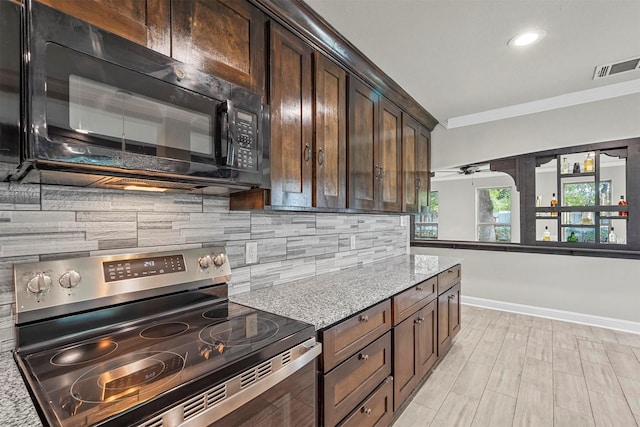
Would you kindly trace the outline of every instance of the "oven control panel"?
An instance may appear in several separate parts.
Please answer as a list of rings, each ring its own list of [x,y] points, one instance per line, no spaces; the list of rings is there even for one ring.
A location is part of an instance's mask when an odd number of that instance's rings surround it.
[[[122,302],[162,295],[168,293],[207,285],[224,284],[231,279],[231,271],[224,247],[211,247],[180,250],[179,251],[68,259],[14,265],[14,281],[16,300],[17,323],[41,319],[53,316],[70,314],[74,312]]]
[[[177,255],[171,255],[113,261],[103,262],[105,282],[110,282],[142,277],[179,272],[185,271],[185,261],[181,253]]]

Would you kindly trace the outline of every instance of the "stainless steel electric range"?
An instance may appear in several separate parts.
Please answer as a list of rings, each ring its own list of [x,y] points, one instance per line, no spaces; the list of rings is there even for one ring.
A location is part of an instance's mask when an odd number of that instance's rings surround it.
[[[312,325],[228,302],[227,285],[231,272],[224,248],[213,247],[157,253],[69,259],[14,265],[16,299],[16,360],[29,388],[43,423],[57,426],[122,425],[161,426],[316,425],[315,359],[322,349],[315,339],[315,331]]]

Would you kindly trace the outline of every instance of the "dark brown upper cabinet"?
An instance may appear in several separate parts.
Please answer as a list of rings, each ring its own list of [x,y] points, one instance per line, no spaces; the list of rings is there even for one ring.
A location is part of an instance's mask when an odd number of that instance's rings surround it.
[[[422,212],[428,203],[430,162],[430,135],[428,130],[422,126],[410,116],[403,112],[402,117],[402,155],[403,159],[402,168],[403,212]]]
[[[170,32],[170,0],[38,0],[42,3],[139,44],[169,56],[171,47]]]
[[[349,111],[349,178],[348,182],[349,194],[349,207],[359,209],[393,211],[401,211],[401,111],[393,104],[380,97],[373,89],[352,77],[349,82],[350,86]]]
[[[171,2],[172,57],[226,80],[240,85],[260,94],[265,95],[265,66],[266,62],[265,15],[258,9],[245,0],[175,0]]]
[[[312,68],[313,49],[291,33],[275,24],[271,25],[271,64],[270,87],[271,115],[271,204],[277,206],[310,207],[312,202],[313,165]]]
[[[316,52],[315,57],[315,153],[316,157],[315,166],[315,199],[314,206],[319,207],[342,208],[346,207],[346,105],[346,72],[339,66],[322,55]]]

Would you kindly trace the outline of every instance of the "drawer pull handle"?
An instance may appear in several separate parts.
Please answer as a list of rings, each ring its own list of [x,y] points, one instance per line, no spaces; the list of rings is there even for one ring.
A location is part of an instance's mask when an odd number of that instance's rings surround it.
[[[361,412],[367,416],[370,416],[372,412],[371,408],[365,408],[364,405],[361,409]]]
[[[453,299],[456,298],[456,295],[454,294],[448,296],[449,299]]]
[[[359,321],[362,322],[366,322],[364,323],[368,322],[369,318],[367,315],[360,315],[359,317]]]
[[[422,323],[425,319],[424,317],[418,317],[418,318],[414,320],[414,323],[418,324]]]
[[[416,291],[422,291],[423,289],[423,287],[421,286],[416,286]]]
[[[365,362],[368,361],[369,356],[366,354],[359,354],[358,358],[363,361]]]

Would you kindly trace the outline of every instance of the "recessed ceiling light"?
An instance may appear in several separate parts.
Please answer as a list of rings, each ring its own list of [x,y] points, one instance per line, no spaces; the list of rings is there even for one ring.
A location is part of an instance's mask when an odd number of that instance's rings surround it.
[[[541,40],[546,34],[546,32],[542,30],[531,30],[518,34],[510,39],[508,43],[508,46],[516,48],[521,47],[529,46]]]

